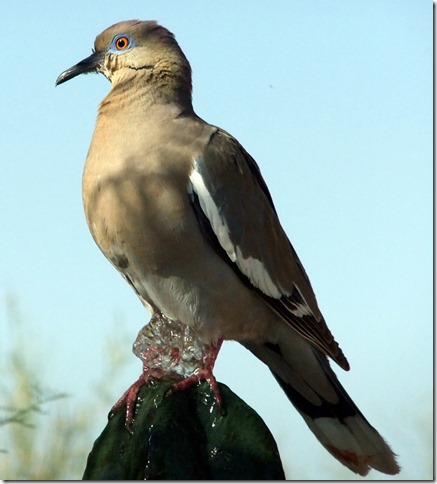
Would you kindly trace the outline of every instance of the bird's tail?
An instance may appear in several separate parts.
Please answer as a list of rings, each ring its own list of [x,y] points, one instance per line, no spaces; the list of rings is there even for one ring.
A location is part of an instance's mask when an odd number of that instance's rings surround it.
[[[267,364],[290,400],[302,416],[309,427],[324,447],[343,464],[354,472],[364,476],[373,468],[381,472],[393,475],[398,473],[400,469],[390,448],[381,436],[369,423],[354,403],[338,380],[325,356],[297,334],[288,332],[284,337],[278,338],[278,344],[245,342],[244,345],[262,361]]]

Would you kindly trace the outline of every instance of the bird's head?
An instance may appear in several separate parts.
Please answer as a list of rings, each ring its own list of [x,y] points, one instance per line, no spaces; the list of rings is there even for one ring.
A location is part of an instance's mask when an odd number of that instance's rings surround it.
[[[88,57],[61,73],[56,81],[56,85],[63,83],[81,74],[96,72],[101,73],[110,80],[114,88],[118,86],[128,87],[131,81],[135,80],[153,85],[157,85],[159,89],[165,88],[188,93],[191,100],[191,69],[189,63],[175,39],[172,33],[154,21],[143,21],[133,20],[118,23],[108,28],[96,37],[92,54]]]

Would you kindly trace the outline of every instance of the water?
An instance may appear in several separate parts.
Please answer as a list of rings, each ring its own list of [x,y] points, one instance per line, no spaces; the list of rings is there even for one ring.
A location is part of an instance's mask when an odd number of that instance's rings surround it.
[[[210,346],[200,341],[189,327],[177,321],[170,320],[160,313],[155,313],[148,324],[141,329],[133,345],[133,352],[143,363],[144,371],[154,375],[155,377],[179,380],[190,376],[197,370],[203,367],[204,357],[210,353]]]

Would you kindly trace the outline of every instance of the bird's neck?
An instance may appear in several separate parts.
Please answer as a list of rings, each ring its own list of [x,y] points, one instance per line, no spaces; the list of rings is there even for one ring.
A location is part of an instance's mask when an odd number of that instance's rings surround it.
[[[191,95],[191,79],[183,77],[176,78],[163,70],[145,69],[133,75],[120,76],[111,80],[112,84],[112,89],[104,99],[100,105],[99,114],[108,114],[114,110],[128,109],[143,110],[148,110],[157,105],[171,104],[180,107],[181,112],[192,113],[193,111]]]

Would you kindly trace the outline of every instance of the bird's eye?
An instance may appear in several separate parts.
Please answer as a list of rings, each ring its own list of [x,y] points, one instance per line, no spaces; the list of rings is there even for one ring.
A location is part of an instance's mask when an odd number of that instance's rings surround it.
[[[125,36],[121,36],[115,40],[115,46],[117,50],[121,51],[126,49],[129,45],[129,39]]]

